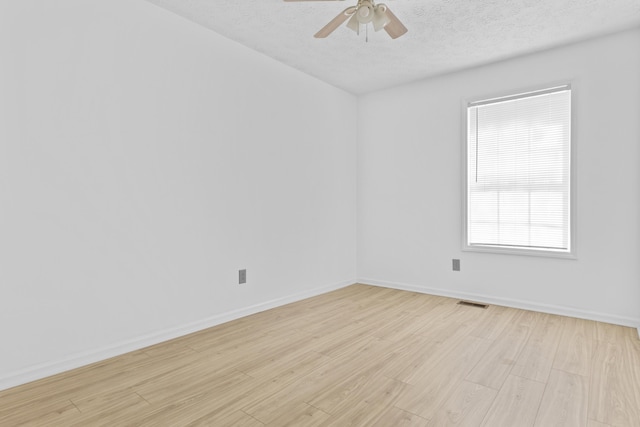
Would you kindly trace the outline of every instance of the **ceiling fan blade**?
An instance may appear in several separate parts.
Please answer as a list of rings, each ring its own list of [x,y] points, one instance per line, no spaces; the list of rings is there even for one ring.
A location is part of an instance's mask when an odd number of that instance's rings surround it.
[[[343,0],[283,0],[286,2],[297,2],[314,1],[345,1]]]
[[[328,36],[351,16],[352,16],[356,9],[357,8],[353,6],[346,9],[337,16],[332,20],[324,27],[320,30],[313,36],[316,38],[325,38]]]
[[[386,14],[391,20],[384,28],[391,38],[395,39],[405,34],[408,30],[400,21],[391,11],[387,6]]]

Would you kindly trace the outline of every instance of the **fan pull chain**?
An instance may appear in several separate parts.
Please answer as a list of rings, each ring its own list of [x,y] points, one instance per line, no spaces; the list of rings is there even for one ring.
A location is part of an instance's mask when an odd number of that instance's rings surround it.
[[[369,24],[365,25],[365,42],[368,42],[368,25]]]

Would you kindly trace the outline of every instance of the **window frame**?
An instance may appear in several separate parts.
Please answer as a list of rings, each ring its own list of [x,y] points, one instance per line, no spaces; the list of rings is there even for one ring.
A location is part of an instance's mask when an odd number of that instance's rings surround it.
[[[577,134],[576,117],[578,92],[576,82],[570,78],[562,81],[548,84],[543,84],[525,88],[506,90],[482,96],[474,96],[462,100],[462,139],[462,154],[461,158],[462,178],[462,234],[461,238],[462,251],[479,253],[513,255],[567,259],[577,259],[577,175],[576,161],[577,157],[576,142]],[[563,251],[497,246],[468,245],[468,149],[468,108],[474,103],[525,95],[530,93],[543,92],[566,85],[571,91],[571,101],[570,122],[571,126],[569,180],[569,251]]]

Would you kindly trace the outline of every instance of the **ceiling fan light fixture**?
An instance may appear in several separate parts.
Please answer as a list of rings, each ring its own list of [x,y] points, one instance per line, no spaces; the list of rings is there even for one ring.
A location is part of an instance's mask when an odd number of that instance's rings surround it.
[[[313,36],[316,38],[325,38],[346,22],[346,26],[358,34],[360,34],[361,25],[365,26],[365,31],[368,36],[368,24],[371,23],[376,32],[383,28],[393,40],[407,33],[407,29],[385,4],[380,4],[376,5],[375,0],[357,0],[357,4],[345,9],[322,28]],[[324,1],[322,0],[284,0],[287,1]]]
[[[354,32],[359,33],[359,28],[360,24],[358,20],[358,16],[357,12],[352,15],[352,16],[347,23],[347,27],[354,31]]]
[[[360,24],[367,24],[371,22],[374,18],[375,14],[375,10],[373,4],[368,1],[363,1],[359,6],[356,12],[356,16]]]
[[[376,32],[382,29],[392,21],[387,14],[387,7],[383,4],[378,4],[375,9],[375,13],[372,22],[374,29]]]

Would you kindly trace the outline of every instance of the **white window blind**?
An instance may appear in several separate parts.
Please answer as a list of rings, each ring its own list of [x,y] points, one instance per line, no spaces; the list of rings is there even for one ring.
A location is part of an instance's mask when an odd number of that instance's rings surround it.
[[[571,90],[568,85],[545,90],[469,103],[467,110],[468,123],[467,146],[467,197],[466,228],[467,247],[496,247],[540,251],[571,252],[570,219],[571,181],[570,165],[571,153]]]

